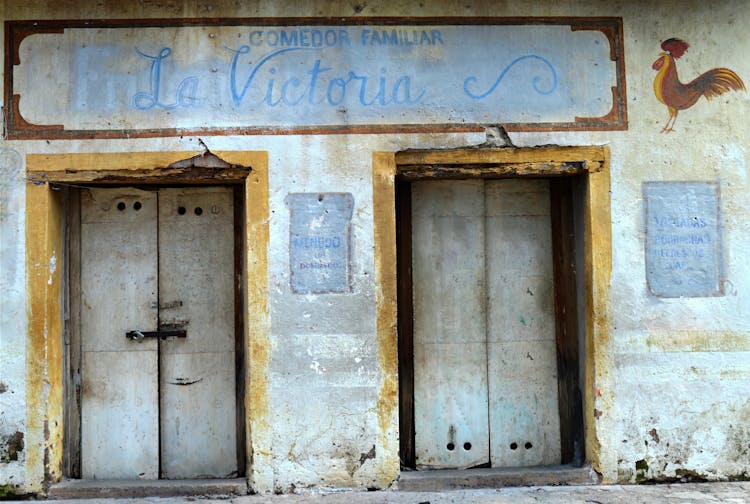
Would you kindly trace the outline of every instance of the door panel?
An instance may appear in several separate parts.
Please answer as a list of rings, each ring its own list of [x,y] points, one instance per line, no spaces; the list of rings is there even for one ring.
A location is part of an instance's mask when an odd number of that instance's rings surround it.
[[[160,190],[159,234],[160,238],[160,270],[159,285],[161,301],[160,322],[162,327],[183,326],[187,331],[187,339],[169,339],[161,342],[161,390],[162,478],[225,477],[237,471],[235,402],[234,261],[234,234],[233,192],[231,188],[187,188]]]
[[[157,326],[157,242],[156,229],[157,197],[155,193],[133,189],[90,189],[81,192],[81,282],[82,384],[81,427],[82,478],[157,478],[159,452],[158,419],[157,344],[154,340],[138,342],[126,339],[125,334],[131,330],[155,330]]]
[[[414,348],[415,444],[416,466],[421,468],[468,467],[489,462],[487,406],[486,327],[485,315],[483,187],[481,181],[463,181],[449,184],[434,182],[415,184],[412,190],[413,242],[412,256],[414,291]]]
[[[460,468],[489,463],[494,467],[514,467],[561,463],[559,420],[549,184],[546,180],[506,180],[431,181],[412,184],[412,258],[415,454],[417,468]]]
[[[487,270],[489,296],[488,311],[488,361],[492,467],[502,467],[559,464],[561,455],[555,335],[554,300],[549,185],[546,180],[495,180],[486,182],[488,259]]]

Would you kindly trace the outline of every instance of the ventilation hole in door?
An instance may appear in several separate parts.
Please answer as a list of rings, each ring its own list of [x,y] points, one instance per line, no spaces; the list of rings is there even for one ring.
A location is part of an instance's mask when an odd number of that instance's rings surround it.
[[[140,201],[136,201],[133,206],[133,208],[137,211],[141,209],[142,207],[142,205]]]
[[[199,216],[202,215],[203,211],[204,210],[200,207],[196,207],[194,211],[195,214]]]
[[[527,450],[532,448],[533,446],[531,442],[526,442],[525,445],[524,445]]]
[[[518,447],[517,443],[513,442],[510,445],[510,449],[512,450],[516,450]]]
[[[448,443],[447,446],[446,446],[449,451],[453,451],[455,449],[455,445],[452,443]]]
[[[186,211],[186,208],[182,206],[181,205],[178,209],[178,214],[181,215],[185,215]]]
[[[467,442],[463,444],[464,450],[468,451],[471,450],[472,446],[470,442]]]
[[[124,211],[126,207],[126,204],[123,202],[119,202],[117,205],[117,209],[120,211]]]

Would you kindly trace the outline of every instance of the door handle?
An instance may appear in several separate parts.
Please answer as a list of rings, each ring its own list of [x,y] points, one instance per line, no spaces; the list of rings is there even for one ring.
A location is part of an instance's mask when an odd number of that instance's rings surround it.
[[[146,338],[158,338],[162,340],[165,340],[170,337],[186,338],[187,334],[186,330],[182,329],[176,330],[169,330],[147,331],[133,330],[126,333],[126,338],[139,342]]]

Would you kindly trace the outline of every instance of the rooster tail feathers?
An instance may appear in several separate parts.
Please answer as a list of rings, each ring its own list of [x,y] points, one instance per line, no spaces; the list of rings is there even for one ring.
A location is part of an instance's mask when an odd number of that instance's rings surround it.
[[[716,68],[706,72],[698,77],[687,86],[698,88],[707,99],[710,99],[730,91],[746,91],[745,85],[741,78],[733,71],[727,68]]]

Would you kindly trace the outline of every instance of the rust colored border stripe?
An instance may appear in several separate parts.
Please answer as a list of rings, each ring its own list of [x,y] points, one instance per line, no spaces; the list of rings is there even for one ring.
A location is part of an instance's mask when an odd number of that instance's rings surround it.
[[[65,28],[119,28],[229,26],[280,26],[303,25],[336,26],[399,25],[472,25],[551,25],[570,26],[572,31],[587,30],[601,31],[610,42],[611,59],[616,64],[616,85],[612,87],[613,103],[611,111],[602,117],[575,117],[572,122],[502,123],[506,130],[516,132],[589,131],[622,131],[628,128],[623,32],[622,17],[347,17],[260,17],[256,18],[112,19],[90,20],[14,20],[5,22],[5,68],[4,93],[6,106],[5,117],[6,136],[10,140],[66,139],[106,139],[172,137],[190,135],[295,135],[481,132],[485,129],[483,124],[468,123],[454,124],[344,125],[312,125],[291,127],[261,126],[221,128],[157,128],[102,130],[65,130],[62,125],[41,125],[28,123],[20,113],[19,104],[21,97],[14,88],[13,66],[20,64],[19,48],[23,39],[33,34],[64,33]]]

